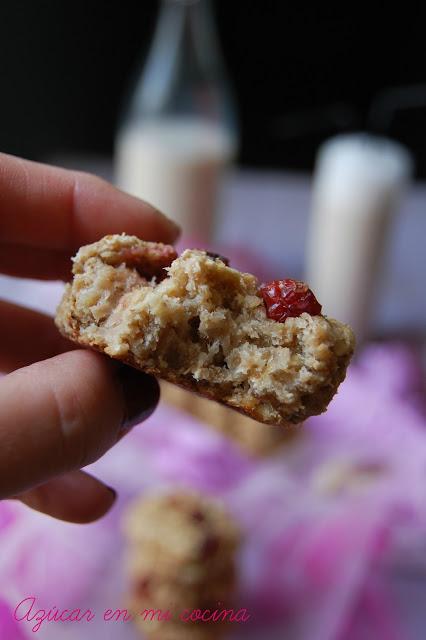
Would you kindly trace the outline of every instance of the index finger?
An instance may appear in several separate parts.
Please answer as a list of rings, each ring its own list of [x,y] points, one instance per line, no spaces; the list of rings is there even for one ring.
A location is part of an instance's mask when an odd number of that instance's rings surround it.
[[[179,233],[178,227],[151,205],[117,189],[102,179],[89,174],[49,166],[0,153],[0,244],[8,246],[50,250],[56,252],[72,253],[84,244],[90,243],[108,234],[125,232],[145,239],[168,243],[174,241]]]

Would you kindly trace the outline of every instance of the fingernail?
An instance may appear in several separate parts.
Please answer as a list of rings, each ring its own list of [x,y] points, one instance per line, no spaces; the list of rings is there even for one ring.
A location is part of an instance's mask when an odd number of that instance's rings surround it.
[[[160,395],[160,390],[158,382],[154,377],[139,371],[127,365],[120,365],[116,373],[117,378],[122,388],[125,404],[125,412],[121,427],[121,431],[126,431],[148,418],[154,411],[158,403]]]

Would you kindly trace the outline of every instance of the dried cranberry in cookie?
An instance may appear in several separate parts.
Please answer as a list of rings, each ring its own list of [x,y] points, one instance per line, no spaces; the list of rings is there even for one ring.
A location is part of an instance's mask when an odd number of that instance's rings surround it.
[[[307,313],[313,316],[321,315],[322,306],[318,302],[313,293],[309,288],[306,283],[291,279],[285,279],[283,280],[275,280],[261,286],[260,291],[264,301],[268,318],[272,319],[278,322],[283,322],[289,317],[298,317],[303,313]]]

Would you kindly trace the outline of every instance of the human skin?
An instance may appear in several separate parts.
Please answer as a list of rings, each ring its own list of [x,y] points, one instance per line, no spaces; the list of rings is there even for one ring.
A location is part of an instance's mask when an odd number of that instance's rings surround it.
[[[80,523],[93,521],[106,513],[115,501],[115,491],[80,469],[97,459],[119,440],[128,428],[149,416],[158,402],[159,388],[154,378],[115,363],[100,354],[76,348],[60,336],[51,317],[0,300],[0,371],[8,374],[0,378],[0,498],[16,498],[31,507],[57,518]],[[81,245],[90,243],[107,234],[126,232],[148,240],[172,243],[180,233],[178,227],[150,205],[118,190],[106,182],[92,175],[43,165],[0,153],[0,272],[15,276],[49,280],[68,279],[70,275],[70,259]]]

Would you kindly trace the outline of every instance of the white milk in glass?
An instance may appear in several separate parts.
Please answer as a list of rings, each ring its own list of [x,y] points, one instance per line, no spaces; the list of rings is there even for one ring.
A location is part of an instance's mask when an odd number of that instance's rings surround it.
[[[212,232],[221,177],[224,169],[235,153],[235,143],[231,135],[225,128],[200,118],[188,118],[169,117],[127,125],[119,132],[116,142],[116,180],[119,187],[128,192],[149,202],[178,223],[182,228],[184,234],[193,236],[202,240],[208,240]]]
[[[307,280],[323,307],[323,312],[351,325],[359,342],[366,336],[372,308],[374,304],[375,281],[390,217],[398,205],[400,194],[411,172],[411,159],[409,153],[400,145],[392,141],[363,134],[354,134],[334,138],[323,146],[319,153],[314,181],[313,202],[307,256]]]

